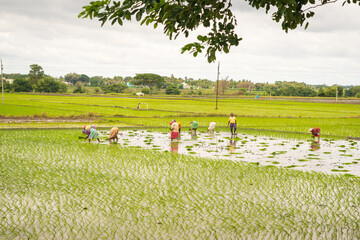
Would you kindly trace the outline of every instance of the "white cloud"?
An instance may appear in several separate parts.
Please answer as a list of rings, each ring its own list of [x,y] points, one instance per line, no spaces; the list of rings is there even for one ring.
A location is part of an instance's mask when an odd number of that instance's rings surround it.
[[[0,11],[0,57],[4,60],[4,72],[28,72],[30,64],[36,63],[42,66],[47,74],[58,76],[71,72],[84,73],[90,76],[96,75],[111,76],[132,76],[136,73],[145,72],[152,72],[168,76],[172,74],[179,77],[207,78],[215,81],[217,63],[209,64],[204,56],[194,58],[188,54],[180,54],[181,47],[192,40],[181,37],[175,41],[170,41],[162,32],[161,28],[155,30],[150,26],[141,26],[136,22],[127,22],[123,27],[107,24],[100,28],[101,23],[96,20],[78,19],[77,15],[88,1],[54,0],[2,0],[2,7]],[[221,62],[221,78],[229,77],[236,80],[244,78],[258,82],[269,82],[291,80],[317,84],[325,83],[332,84],[360,84],[360,51],[358,47],[360,40],[360,7],[354,5],[342,7],[337,5],[331,5],[316,9],[316,13],[307,30],[299,29],[285,33],[280,24],[272,21],[270,14],[266,15],[263,10],[255,10],[246,4],[236,4],[235,12],[238,20],[237,33],[245,39],[228,54],[220,54],[218,58]],[[200,30],[193,35],[204,30]]]

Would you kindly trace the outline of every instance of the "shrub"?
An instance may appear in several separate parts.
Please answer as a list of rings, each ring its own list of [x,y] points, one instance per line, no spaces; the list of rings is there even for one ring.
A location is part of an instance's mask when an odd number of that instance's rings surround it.
[[[148,87],[143,87],[141,90],[142,93],[146,94],[150,94],[150,88]]]
[[[167,86],[165,92],[168,95],[180,95],[181,92],[178,87],[174,84],[171,84]]]

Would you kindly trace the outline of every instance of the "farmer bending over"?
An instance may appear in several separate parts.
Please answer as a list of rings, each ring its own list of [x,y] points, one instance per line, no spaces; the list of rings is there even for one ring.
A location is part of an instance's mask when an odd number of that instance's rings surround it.
[[[173,121],[171,125],[171,140],[178,139],[179,139],[179,124],[175,121]]]
[[[316,127],[314,128],[309,129],[309,132],[311,132],[313,136],[314,141],[316,136],[317,138],[318,136],[318,143],[320,139],[320,128],[318,127]]]
[[[87,125],[83,126],[83,128],[82,133],[86,134],[86,137],[83,139],[85,139],[89,138],[90,134],[90,132],[91,126],[89,125],[85,126]]]
[[[233,113],[231,113],[229,118],[227,127],[229,127],[230,124],[230,126],[231,134],[234,135],[236,135],[236,118]]]
[[[192,121],[191,123],[190,121],[191,127],[191,129],[192,135],[196,135],[196,133],[198,126],[198,122],[196,121]]]
[[[91,125],[89,140],[90,143],[91,141],[91,139],[95,139],[96,138],[100,144],[100,141],[98,137],[98,132],[96,131],[96,127],[93,125]]]
[[[118,135],[119,129],[117,127],[113,127],[110,131],[109,142],[109,144],[111,144],[111,140],[116,140],[116,144],[118,141]]]
[[[216,125],[216,123],[215,122],[211,122],[209,123],[208,132],[212,132],[213,133],[215,129]]]

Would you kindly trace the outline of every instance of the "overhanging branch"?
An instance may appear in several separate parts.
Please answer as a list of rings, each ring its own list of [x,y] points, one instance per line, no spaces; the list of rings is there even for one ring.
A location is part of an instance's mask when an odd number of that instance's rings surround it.
[[[333,3],[337,2],[339,0],[332,0],[334,1],[330,1],[320,4],[307,8],[301,11],[304,12],[305,12],[311,9],[326,5],[326,4]]]

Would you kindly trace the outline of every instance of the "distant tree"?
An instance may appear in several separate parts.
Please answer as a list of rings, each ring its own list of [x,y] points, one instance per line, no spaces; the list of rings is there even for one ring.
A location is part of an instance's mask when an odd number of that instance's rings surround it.
[[[114,76],[113,78],[113,82],[116,83],[125,83],[123,77],[119,76]]]
[[[129,87],[124,83],[118,83],[116,84],[112,84],[107,86],[103,86],[102,88],[105,93],[120,93],[125,92],[123,91]]]
[[[258,90],[263,90],[263,87],[267,84],[263,83],[256,83],[255,85],[255,89]]]
[[[53,77],[47,76],[39,80],[37,84],[33,86],[33,89],[37,92],[56,93],[58,92],[63,93],[67,91],[67,87],[66,84],[63,83],[54,79]]]
[[[4,92],[9,92],[11,89],[11,84],[7,81],[6,80],[3,82],[4,86]]]
[[[44,72],[42,67],[40,65],[36,64],[31,64],[33,65],[30,65],[29,77],[30,83],[32,86],[38,83],[39,80],[44,76]]]
[[[180,91],[177,85],[175,84],[171,84],[167,86],[165,92],[168,95],[180,95],[181,92]]]
[[[273,95],[282,96],[295,96],[312,97],[317,96],[318,93],[313,89],[313,87],[304,83],[300,83],[292,81],[293,82],[288,82],[286,81],[282,82],[277,80],[276,85],[278,87]]]
[[[95,88],[95,93],[100,93],[101,89],[98,87]]]
[[[347,90],[345,92],[345,96],[352,97],[356,96],[359,92],[360,94],[360,86],[355,86],[351,87]]]
[[[81,74],[79,77],[78,81],[80,81],[84,83],[89,83],[90,78],[86,75],[85,74]]]
[[[324,96],[327,97],[336,97],[336,92],[337,92],[339,97],[343,95],[343,87],[334,85],[333,86],[325,88],[324,91]]]
[[[140,85],[149,87],[150,91],[150,95],[152,95],[153,89],[154,87],[158,87],[159,88],[165,83],[164,78],[159,75],[150,73],[146,73],[144,74],[136,74],[132,82],[133,85]]]
[[[274,84],[266,84],[263,88],[267,94],[271,95],[270,96],[274,95],[274,93],[278,88],[278,86]]]
[[[253,91],[251,90],[255,88],[255,84],[252,82],[248,80],[243,80],[237,84],[237,88],[243,88],[250,92],[251,92]]]
[[[319,97],[325,97],[325,92],[323,87],[321,87],[319,88],[317,93]]]
[[[18,92],[31,92],[33,89],[30,83],[30,80],[22,78],[15,78],[13,82],[11,88],[12,86],[13,91]]]
[[[105,82],[103,77],[101,76],[94,76],[90,78],[89,81],[91,86],[100,86],[98,87],[105,85],[104,82]]]
[[[127,83],[132,81],[134,79],[132,77],[128,76],[127,75],[124,79],[124,82]]]
[[[79,81],[80,82],[78,82],[74,85],[76,85],[76,87],[73,92],[74,93],[85,93],[85,88],[83,83]]]
[[[64,76],[65,81],[70,83],[74,85],[76,85],[76,83],[81,81],[81,77],[82,78],[80,74],[74,73],[69,73]]]
[[[225,92],[228,88],[228,83],[225,79],[223,80],[219,80],[218,87],[219,87],[219,91],[223,96],[225,93]],[[217,88],[215,86],[215,92],[217,92]]]
[[[142,93],[146,94],[150,94],[150,88],[146,87],[143,87],[141,90]]]
[[[30,76],[27,74],[14,73],[6,74],[4,72],[3,76],[7,79],[23,78],[27,78]]]

